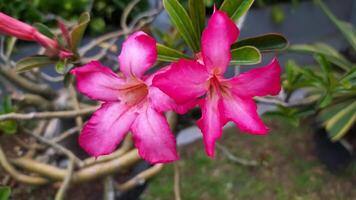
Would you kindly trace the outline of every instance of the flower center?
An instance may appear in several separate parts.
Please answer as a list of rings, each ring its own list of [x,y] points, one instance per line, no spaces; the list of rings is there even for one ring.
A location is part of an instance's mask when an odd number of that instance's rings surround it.
[[[124,87],[119,89],[120,99],[122,101],[129,106],[137,105],[141,103],[147,96],[148,92],[148,88],[146,84],[143,82],[138,81],[134,81],[134,82],[129,83]]]
[[[229,96],[230,94],[230,87],[224,79],[220,78],[215,75],[209,80],[209,93],[212,94],[216,94],[220,96]]]

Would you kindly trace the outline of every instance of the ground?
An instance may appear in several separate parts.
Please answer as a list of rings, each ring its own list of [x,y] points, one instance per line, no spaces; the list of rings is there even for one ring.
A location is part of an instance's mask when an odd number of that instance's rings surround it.
[[[253,168],[239,165],[229,160],[221,150],[217,149],[214,161],[206,156],[203,148],[202,141],[180,149],[181,160],[177,163],[180,169],[181,187],[181,195],[183,200],[234,200],[238,199],[249,200],[320,200],[324,199],[341,200],[349,200],[356,199],[356,191],[354,187],[356,180],[356,164],[351,165],[345,172],[335,174],[326,170],[316,157],[314,151],[312,127],[306,126],[298,128],[291,127],[277,120],[266,119],[272,130],[268,136],[255,136],[239,133],[233,128],[226,131],[219,143],[228,148],[233,154],[243,158],[256,159],[262,162],[261,166]],[[142,200],[170,200],[174,198],[173,185],[173,165],[171,164],[165,167],[160,176],[153,179],[149,185],[148,189],[143,196]]]
[[[298,128],[291,127],[277,119],[264,119],[272,130],[268,136],[255,136],[239,133],[235,128],[227,129],[219,142],[230,150],[235,155],[247,159],[254,159],[261,162],[260,167],[252,167],[242,166],[229,160],[221,150],[216,149],[214,161],[206,155],[201,141],[179,149],[181,158],[177,163],[180,170],[182,200],[307,200],[356,200],[356,191],[354,187],[356,183],[356,164],[351,165],[344,173],[332,173],[326,170],[315,155],[314,150],[312,128],[305,123]],[[173,165],[168,163],[158,177],[152,179],[141,200],[174,200],[173,183]],[[13,199],[25,199],[42,200],[53,199],[56,189],[51,185],[40,187],[31,187],[11,181],[13,192]],[[98,180],[93,182],[74,186],[70,190],[66,199],[100,200],[102,196],[102,182]],[[15,143],[8,137],[0,137],[0,143],[4,149],[9,149]],[[0,168],[0,180],[4,179],[4,173]]]

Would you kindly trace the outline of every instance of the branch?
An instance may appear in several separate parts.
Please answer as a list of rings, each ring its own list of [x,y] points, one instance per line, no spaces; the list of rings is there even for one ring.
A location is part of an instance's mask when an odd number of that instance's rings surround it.
[[[60,188],[57,192],[55,198],[55,200],[63,200],[66,192],[68,188],[71,181],[73,175],[74,165],[75,161],[73,159],[69,158],[68,168],[67,170],[67,174]]]
[[[50,140],[54,143],[58,143],[60,142],[71,135],[79,131],[80,131],[81,128],[79,127],[75,127],[71,128],[65,131],[58,136]]]
[[[81,169],[73,174],[72,179],[72,183],[78,183],[91,181],[102,177],[114,174],[120,172],[137,163],[141,159],[136,149],[134,149],[120,157],[106,162],[100,163],[87,167]],[[15,165],[21,168],[40,175],[59,181],[63,181],[67,173],[66,170],[55,167],[51,165],[42,163],[34,160],[22,157],[20,158],[14,159],[10,161]]]
[[[78,116],[90,114],[99,108],[95,106],[96,107],[92,107],[84,108],[78,111],[62,111],[46,112],[42,112],[22,113],[11,113],[0,115],[0,121],[9,120],[13,119],[14,120],[25,120],[40,119],[59,118],[72,118]]]
[[[4,65],[0,65],[0,74],[13,83],[24,90],[29,92],[32,93],[40,95],[49,99],[54,99],[52,98],[56,97],[56,92],[49,87],[48,85],[42,84],[36,84],[20,76],[17,72],[12,69],[7,69]]]
[[[19,173],[11,164],[7,161],[6,156],[3,151],[0,145],[0,166],[13,178],[18,181],[26,184],[35,185],[43,185],[48,183],[49,181],[50,180],[41,177],[35,176],[30,176]]]
[[[111,154],[109,155],[99,156],[101,157],[97,158],[92,157],[88,158],[83,161],[85,167],[87,167],[95,164],[104,162],[112,160],[117,158],[123,155],[127,152],[129,151],[132,146],[132,139],[131,135],[128,134],[124,140],[120,148]]]
[[[175,200],[181,200],[180,185],[180,175],[178,163],[176,163],[178,162],[174,163],[174,190]]]
[[[74,85],[70,85],[68,89],[69,89],[70,97],[71,97],[72,105],[75,111],[80,111],[79,103],[77,98],[77,94],[73,86]],[[82,127],[83,123],[83,121],[82,117],[78,115],[77,117],[76,115],[75,121],[76,119],[76,124],[78,127]]]
[[[162,164],[157,164],[145,170],[129,180],[121,184],[116,184],[115,186],[117,190],[122,191],[127,191],[139,185],[143,185],[148,179],[156,175],[162,170],[164,165]]]
[[[63,153],[70,159],[74,161],[79,167],[83,165],[83,162],[69,150],[62,146],[52,141],[38,135],[32,132],[33,131],[24,130],[24,132],[25,132],[38,140],[43,143],[50,146],[59,151]]]
[[[247,160],[237,157],[230,152],[227,148],[222,145],[218,143],[216,143],[216,147],[217,147],[222,150],[222,152],[226,155],[228,159],[238,164],[245,166],[249,166],[254,167],[258,166],[258,162],[254,160]]]

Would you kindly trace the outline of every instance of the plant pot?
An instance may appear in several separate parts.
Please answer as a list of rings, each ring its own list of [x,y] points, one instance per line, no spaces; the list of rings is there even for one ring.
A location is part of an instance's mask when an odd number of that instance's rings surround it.
[[[356,148],[356,140],[355,125],[353,127],[342,140],[335,142],[331,141],[326,130],[323,128],[319,128],[315,130],[313,140],[314,138],[315,150],[316,154],[319,159],[326,167],[330,172],[334,173],[338,173],[344,171],[355,159],[354,155]]]

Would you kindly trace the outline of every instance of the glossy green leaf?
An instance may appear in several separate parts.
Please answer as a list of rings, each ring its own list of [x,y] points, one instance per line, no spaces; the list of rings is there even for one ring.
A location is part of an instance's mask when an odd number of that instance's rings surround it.
[[[50,64],[52,64],[56,62],[56,60],[53,60],[45,56],[34,56],[30,57],[27,57],[22,59],[16,63],[16,71],[18,72],[22,72],[30,70],[36,68],[46,66]]]
[[[344,36],[349,42],[350,44],[356,52],[356,31],[352,24],[339,20],[329,9],[322,1],[318,0],[317,1],[318,3],[324,12],[329,18],[337,27]]]
[[[252,5],[254,1],[255,0],[225,0],[221,6],[220,9],[228,14],[230,18],[236,21],[247,12]]]
[[[233,43],[232,49],[238,48],[246,45],[253,46],[259,49],[259,51],[264,52],[281,50],[285,49],[288,45],[288,40],[283,36],[279,34],[275,34],[271,33],[273,34],[268,34],[250,38],[247,38],[239,41],[234,44]]]
[[[291,51],[305,53],[311,54],[309,53],[315,53],[323,55],[330,62],[334,64],[342,69],[346,71],[348,71],[353,67],[355,67],[355,65],[349,61],[342,55],[333,48],[325,44],[321,43],[315,43],[317,44],[309,45],[305,44],[295,45],[290,46],[289,50]]]
[[[188,14],[182,5],[176,0],[163,0],[163,4],[167,12],[168,13],[173,24],[177,29],[180,34],[189,47],[195,52],[199,52],[200,41],[197,37],[197,33],[195,32],[195,28],[193,27],[193,23]]]
[[[41,23],[35,23],[34,25],[38,31],[47,36],[50,38],[54,38],[55,35],[52,32],[47,26]]]
[[[11,188],[9,187],[0,187],[0,200],[9,200],[10,198],[11,192]]]
[[[188,4],[189,6],[189,14],[191,18],[193,25],[194,28],[195,26],[195,31],[197,34],[197,38],[200,42],[201,34],[205,26],[205,16],[206,14],[204,0],[189,0]]]
[[[231,63],[238,65],[250,65],[257,64],[261,62],[261,55],[258,49],[252,46],[242,46],[244,47],[237,48],[232,50],[231,53],[232,58]]]
[[[90,22],[90,16],[88,12],[84,12],[80,17],[78,21],[78,23],[73,29],[71,33],[71,39],[72,43],[71,50],[74,52],[76,52],[78,47],[79,46],[85,31],[87,27],[89,22]]]
[[[338,112],[330,119],[326,122],[325,126],[330,136],[333,141],[336,141],[342,138],[350,129],[354,124],[356,121],[356,102],[353,102],[342,109]]]
[[[157,44],[157,48],[158,58],[159,61],[169,62],[173,62],[178,60],[182,58],[186,58],[189,59],[189,56],[186,55],[176,50],[169,47],[165,46],[161,44]]]

